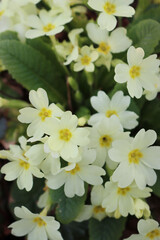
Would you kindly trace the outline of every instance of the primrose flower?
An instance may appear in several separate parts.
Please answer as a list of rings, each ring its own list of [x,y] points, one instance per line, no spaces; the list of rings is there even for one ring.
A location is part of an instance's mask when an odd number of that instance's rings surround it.
[[[39,17],[36,15],[32,15],[28,17],[28,26],[29,26],[34,29],[31,29],[26,32],[26,38],[30,38],[31,39],[46,35],[48,36],[52,36],[58,33],[63,32],[61,31],[65,28],[64,27],[63,25],[71,21],[73,19],[69,16],[64,14],[57,15],[59,16],[55,16],[50,12],[45,10],[41,10],[39,13]]]
[[[149,239],[154,240],[159,240],[160,238],[160,228],[158,222],[152,219],[149,219],[145,220],[141,219],[140,221],[139,219],[138,226],[138,230],[139,234],[134,234],[128,238],[124,240],[151,240]]]
[[[140,189],[144,189],[146,185],[153,186],[157,179],[156,172],[152,169],[160,169],[160,147],[156,146],[151,146],[156,140],[157,136],[155,131],[151,130],[146,131],[146,133],[144,129],[141,129],[134,138],[131,138],[127,140],[118,140],[113,142],[113,148],[110,149],[108,153],[112,161],[119,163],[119,165],[112,175],[112,181],[117,182],[118,180],[118,186],[122,188],[128,187],[134,180]]]
[[[16,216],[17,217],[21,219],[13,223],[8,228],[12,228],[11,233],[14,235],[19,237],[27,235],[28,236],[27,240],[35,240],[39,239],[44,240],[50,239],[48,240],[63,240],[62,236],[58,230],[60,226],[59,222],[57,222],[53,216],[44,216],[41,214],[35,214],[29,211],[26,207],[22,206],[23,207],[15,207],[14,212]]]
[[[74,65],[74,71],[78,72],[79,71],[83,70],[83,69],[87,71],[88,72],[93,72],[95,68],[94,64],[92,63],[94,62],[98,59],[99,53],[98,55],[97,51],[91,49],[91,47],[85,46],[83,46],[80,50],[80,54],[76,61],[76,63]]]
[[[52,152],[48,149],[47,148],[45,144],[37,144],[30,147],[30,148],[25,154],[27,158],[31,159],[32,163],[38,165],[41,170],[42,170],[44,174],[47,174],[51,172],[53,174],[60,170],[60,160],[59,155],[53,152]]]
[[[47,125],[46,134],[47,132],[50,136],[47,141],[48,146],[51,151],[59,153],[59,154],[64,160],[69,161],[71,157],[72,158],[76,158],[78,155],[78,147],[81,146],[86,146],[89,142],[89,137],[88,139],[89,132],[87,128],[77,128],[78,122],[78,118],[69,111],[66,112],[62,114],[60,121],[59,119],[52,119],[52,123]]]
[[[79,34],[83,32],[83,29],[81,28],[79,29],[75,29],[71,31],[68,35],[69,41],[70,39],[71,47],[71,51],[69,55],[68,55],[65,63],[64,64],[64,65],[68,65],[69,64],[73,61],[77,59],[79,54],[78,39]]]
[[[10,150],[9,151],[5,151],[5,150],[0,151],[0,155],[2,158],[10,160],[10,162],[6,164],[1,168],[1,173],[6,174],[5,176],[5,180],[10,181],[17,179],[17,184],[19,189],[26,189],[26,191],[30,191],[32,189],[33,183],[33,175],[37,177],[37,178],[41,178],[44,176],[42,172],[41,173],[36,163],[33,163],[32,159],[27,158],[26,153],[30,147],[30,146],[27,145],[27,140],[23,137],[19,137],[20,146],[16,145],[10,146]],[[36,156],[41,158],[41,156]]]
[[[142,218],[144,216],[145,219],[148,219],[149,218],[151,214],[149,206],[146,202],[140,199],[136,199],[134,200],[135,216],[138,218]]]
[[[109,35],[109,32],[106,30],[102,30],[97,24],[93,23],[88,23],[86,27],[87,32],[89,37],[92,41],[98,45],[97,51],[101,54],[106,55],[110,53],[119,53],[124,51],[128,49],[130,46],[132,42],[127,36],[127,32],[125,28],[120,27],[115,30]]]
[[[158,93],[159,91],[160,93],[160,74],[157,75],[159,76],[155,76],[155,79],[152,79],[153,84],[154,88],[152,91],[146,90],[144,90],[143,94],[144,94],[146,99],[150,101],[156,98],[156,97]]]
[[[108,155],[108,151],[112,146],[112,144],[115,140],[127,138],[128,137],[128,133],[124,133],[121,125],[118,118],[113,115],[111,118],[104,118],[92,127],[90,133],[90,147],[96,149],[96,161],[93,163],[95,164],[102,167],[106,161],[108,167],[112,169],[116,169],[115,168],[117,165],[118,164],[112,161],[111,160]]]
[[[70,4],[68,0],[46,0],[47,4],[50,6],[51,10],[51,11],[54,15],[62,13],[66,12],[65,13],[65,14],[70,15],[72,14],[70,13],[72,13],[70,8]]]
[[[109,31],[111,31],[116,27],[117,21],[115,16],[122,17],[132,17],[135,13],[135,9],[128,5],[132,3],[133,3],[134,0],[97,0],[89,0],[88,3],[89,6],[94,9],[100,12],[101,12],[99,16],[97,21],[101,29],[106,29]]]
[[[138,189],[137,185],[134,183],[125,188],[121,188],[117,185],[118,184],[111,181],[105,183],[105,194],[104,199],[102,203],[102,207],[106,209],[106,212],[110,212],[119,211],[122,216],[126,217],[130,213],[131,215],[135,214],[135,208],[134,199],[141,198],[145,198],[150,196],[151,194],[149,193],[153,190],[149,188],[146,188],[143,190]]]
[[[5,16],[9,17],[13,15],[12,8],[11,9],[10,4],[12,7],[12,3],[11,5],[10,0],[1,0],[0,5],[0,19],[4,16]]]
[[[29,93],[29,99],[34,108],[30,107],[27,107],[20,110],[20,115],[18,116],[18,120],[23,123],[30,123],[30,124],[27,129],[27,133],[29,137],[33,136],[33,138],[31,139],[39,140],[43,135],[45,131],[45,126],[50,122],[52,118],[61,117],[63,111],[53,103],[49,105],[49,101],[45,90],[41,88],[40,87],[37,91],[33,90],[32,89]]]
[[[100,167],[91,164],[94,162],[96,155],[95,151],[92,149],[80,149],[80,153],[82,157],[81,161],[77,163],[69,163],[69,165],[68,166],[61,169],[58,174],[54,175],[49,175],[47,184],[49,188],[53,189],[57,189],[64,185],[64,191],[66,196],[70,198],[74,197],[75,195],[80,196],[84,195],[85,192],[84,183],[85,182],[92,185],[98,185],[102,184],[103,181],[101,177],[103,175],[105,175],[105,171]]]
[[[138,118],[137,114],[134,114],[136,113],[130,111],[126,111],[130,104],[130,100],[131,100],[129,96],[124,96],[123,92],[121,91],[117,91],[113,96],[111,100],[110,100],[108,96],[105,92],[99,90],[98,95],[99,96],[95,96],[91,97],[91,104],[92,106],[98,113],[92,115],[88,122],[91,125],[93,125],[97,123],[102,119],[105,118],[109,118],[113,115],[117,117],[124,129],[132,129],[136,127],[138,123],[136,119]]]
[[[76,219],[77,222],[80,222],[85,221],[93,217],[94,218],[100,221],[104,219],[108,215],[105,210],[106,209],[102,207],[102,202],[104,199],[104,187],[102,185],[98,185],[93,187],[91,193],[91,205],[84,205],[80,213]],[[110,214],[109,215],[110,217]]]
[[[124,83],[127,82],[127,88],[130,95],[132,97],[140,98],[142,96],[143,92],[143,88],[148,91],[154,91],[155,87],[154,86],[154,80],[159,72],[160,60],[158,59],[156,54],[150,56],[144,59],[144,50],[141,48],[137,48],[137,49],[132,46],[128,49],[127,55],[128,65],[126,64],[118,64],[115,69],[115,73],[116,73],[114,78],[116,82],[120,83]]]

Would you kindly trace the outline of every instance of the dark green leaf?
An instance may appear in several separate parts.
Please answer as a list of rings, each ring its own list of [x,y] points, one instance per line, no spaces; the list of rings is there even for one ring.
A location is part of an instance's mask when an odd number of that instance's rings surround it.
[[[147,129],[152,129],[156,131],[159,136],[160,134],[160,123],[159,119],[160,113],[160,101],[158,98],[152,101],[147,101],[144,106],[141,113],[141,117],[140,120],[141,126]]]
[[[88,222],[80,222],[82,223],[77,222],[73,222],[71,223],[66,225],[62,225],[60,230],[62,234],[63,238],[63,239],[68,240],[88,240],[87,234],[86,234],[88,226]]]
[[[137,19],[146,9],[151,3],[153,1],[149,0],[139,0],[138,3],[138,7],[137,5],[136,12],[134,18]]]
[[[39,209],[36,204],[38,200],[40,195],[43,193],[44,181],[43,179],[36,179],[38,178],[34,179],[34,184],[32,190],[28,192],[24,190],[19,190],[19,189],[16,182],[13,183],[11,190],[11,201],[9,206],[12,213],[13,213],[15,207],[18,206],[20,207],[23,206],[27,207],[30,211],[35,212],[39,212]]]
[[[53,64],[53,69],[55,70],[56,74],[56,78],[59,79],[63,79],[65,80],[65,73],[64,68],[60,65],[63,65],[63,63],[61,63],[57,60],[56,55],[55,55],[53,50],[50,45],[45,42],[40,38],[35,38],[37,39],[31,39],[33,40],[28,39],[27,42],[27,44],[31,46],[41,53],[42,54],[48,59],[46,60],[50,60]],[[65,85],[65,81],[64,80],[64,83]]]
[[[155,20],[159,22],[160,22],[160,6],[156,5],[151,8],[149,8],[144,12],[143,13],[143,14],[138,15],[138,18],[137,16],[133,23],[134,24],[145,19],[150,19]]]
[[[28,45],[22,43],[15,40],[4,40],[0,42],[0,57],[3,63],[15,79],[25,87],[29,90],[33,89],[37,90],[40,87],[44,88],[47,92],[49,96],[50,100],[59,102],[65,105],[66,87],[65,89],[64,79],[57,78],[56,70],[54,67],[54,62],[49,61],[45,56],[35,49]]]
[[[91,219],[89,222],[89,240],[119,240],[122,235],[123,232],[125,228],[125,224],[126,220],[125,218],[116,219],[107,217],[107,218],[103,219],[105,220],[99,221],[95,219]]]
[[[85,190],[85,194],[81,197],[76,196],[72,198],[67,198],[64,193],[64,187],[62,187],[57,190],[52,190],[50,193],[51,199],[53,203],[53,204],[57,203],[56,212],[56,216],[59,221],[64,224],[67,224],[71,222],[77,217],[83,206],[86,199],[86,192]]]
[[[130,28],[128,32],[128,36],[133,40],[133,45],[136,47],[141,47],[143,48],[145,52],[145,56],[147,56],[153,53],[155,48],[158,44],[160,40],[160,23],[157,22],[157,21],[149,19],[145,20],[144,20],[134,25]]]
[[[155,185],[152,187],[153,191],[153,193],[159,197],[160,197],[160,171],[156,171],[157,176],[157,180]]]

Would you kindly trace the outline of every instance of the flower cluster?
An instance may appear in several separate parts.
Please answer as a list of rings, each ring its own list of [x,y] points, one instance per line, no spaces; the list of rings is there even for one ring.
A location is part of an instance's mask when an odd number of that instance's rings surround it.
[[[19,121],[29,124],[27,131],[29,138],[28,140],[23,136],[19,138],[20,146],[16,145],[11,145],[9,150],[4,150],[0,151],[0,157],[10,161],[2,167],[1,172],[5,174],[5,180],[10,181],[17,179],[17,186],[21,189],[31,190],[33,185],[33,176],[40,178],[45,177],[47,188],[55,190],[63,186],[65,195],[69,198],[76,196],[83,196],[85,192],[84,184],[87,183],[94,186],[91,192],[91,205],[84,205],[82,211],[75,221],[82,221],[94,217],[100,221],[106,216],[118,218],[121,216],[134,215],[139,218],[143,216],[147,218],[150,216],[149,206],[144,199],[150,196],[151,189],[147,187],[155,184],[157,178],[154,169],[160,169],[160,147],[151,145],[155,142],[157,137],[155,131],[141,129],[134,138],[130,136],[130,132],[124,132],[124,129],[134,129],[138,124],[137,120],[138,116],[133,112],[127,110],[130,104],[130,96],[124,96],[122,91],[116,92],[110,99],[105,92],[99,91],[97,96],[91,97],[91,103],[93,107],[98,113],[92,115],[88,121],[89,127],[78,127],[78,118],[69,111],[63,112],[57,105],[53,103],[49,105],[48,96],[44,89],[39,88],[37,91],[33,90],[29,92],[29,98],[33,107],[27,107],[20,110]],[[43,234],[50,234],[47,225],[47,220],[29,213],[27,209],[22,207],[24,214],[20,214],[16,215],[27,220],[28,227],[25,232],[19,230],[18,223],[12,224],[13,230],[13,234],[18,235],[27,233],[30,240],[37,228],[31,227],[31,222],[43,226]],[[48,196],[48,189],[41,197],[39,201],[39,206],[47,207]],[[107,175],[108,170],[114,172],[110,176],[110,180],[104,182],[102,176]],[[20,220],[23,226],[25,220]]]

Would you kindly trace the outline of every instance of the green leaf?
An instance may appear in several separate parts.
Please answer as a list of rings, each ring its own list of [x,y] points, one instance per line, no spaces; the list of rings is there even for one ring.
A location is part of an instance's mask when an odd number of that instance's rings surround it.
[[[5,31],[5,32],[0,33],[0,41],[5,40],[18,40],[18,37],[16,32],[9,31]]]
[[[4,40],[0,42],[0,57],[3,63],[15,79],[26,88],[29,90],[33,89],[37,90],[40,87],[44,88],[47,92],[51,101],[56,101],[64,104],[66,99],[66,88],[64,83],[66,79],[59,79],[56,70],[54,66],[54,62],[49,61],[45,56],[31,46],[24,44],[15,40]]]
[[[125,228],[125,224],[126,220],[125,218],[116,219],[107,217],[107,218],[103,219],[105,220],[99,221],[97,220],[92,218],[89,222],[89,240],[119,240],[122,235],[123,232]]]
[[[133,21],[133,25],[134,24],[145,19],[150,19],[155,20],[159,22],[160,22],[160,6],[158,5],[157,5],[153,6],[154,7],[148,9],[144,12],[142,13],[144,14],[138,15],[138,17]]]
[[[33,40],[29,39],[27,40],[27,44],[29,45],[38,51],[42,54],[55,65],[53,67],[56,73],[56,78],[59,79],[63,79],[61,78],[65,79],[65,77],[64,64],[62,68],[62,65],[64,63],[61,63],[58,61],[54,52],[50,45],[42,40],[42,38],[37,38],[35,39],[31,39]]]
[[[76,196],[72,198],[67,198],[64,193],[64,187],[62,187],[57,190],[51,190],[50,192],[50,196],[53,204],[57,203],[56,212],[56,216],[59,221],[64,224],[67,224],[71,222],[77,217],[83,206],[86,199],[87,186],[86,189],[85,194],[81,197]]]
[[[143,108],[142,109],[140,121],[140,126],[146,129],[152,129],[156,131],[158,133],[160,133],[160,123],[159,119],[160,113],[160,101],[157,97],[157,99],[145,103]]]
[[[40,211],[36,204],[38,200],[40,195],[43,193],[44,181],[45,180],[41,179],[35,178],[34,181],[33,188],[28,192],[25,190],[21,190],[17,187],[17,183],[15,181],[13,184],[11,188],[11,195],[10,197],[12,200],[9,205],[9,207],[13,215],[14,215],[14,208],[17,206],[22,207],[20,206],[24,206],[27,207],[30,211],[35,212],[35,213]]]
[[[151,3],[153,1],[149,0],[139,0],[138,3],[138,5],[136,9],[136,13],[134,17],[135,19],[141,15]]]
[[[62,235],[63,239],[68,240],[88,240],[87,234],[88,226],[88,222],[84,221],[86,222],[80,222],[82,223],[77,222],[73,222],[69,224],[61,225],[61,227],[60,231]]]
[[[153,191],[153,193],[159,197],[160,197],[160,171],[156,171],[157,176],[157,180],[155,185],[152,187]]]
[[[158,44],[160,40],[160,23],[157,22],[157,21],[149,19],[145,20],[144,20],[134,25],[130,28],[128,32],[128,36],[133,40],[133,45],[136,47],[141,47],[143,48],[145,52],[145,56],[148,56],[153,53],[155,48]]]

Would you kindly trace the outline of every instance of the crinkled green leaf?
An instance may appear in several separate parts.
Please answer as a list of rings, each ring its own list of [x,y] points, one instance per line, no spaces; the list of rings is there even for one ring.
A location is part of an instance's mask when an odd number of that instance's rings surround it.
[[[147,10],[143,12],[144,13],[137,16],[139,17],[135,17],[137,18],[133,21],[133,25],[134,24],[145,19],[150,19],[155,20],[159,22],[160,22],[160,6],[158,5],[156,5],[152,7],[147,9]]]
[[[103,219],[105,220],[99,221],[97,220],[92,218],[89,222],[89,240],[119,240],[122,235],[123,232],[125,228],[125,224],[126,220],[125,218],[116,219],[107,217],[107,218]]]
[[[85,191],[85,194],[81,197],[76,196],[72,198],[69,198],[65,196],[64,191],[64,187],[62,187],[57,190],[51,190],[50,193],[51,200],[53,204],[57,203],[56,212],[56,216],[59,221],[64,224],[67,224],[71,222],[77,217],[83,206],[86,199],[86,195],[87,191]],[[87,187],[86,188],[87,190]]]
[[[57,76],[57,71],[54,63],[49,60],[42,54],[31,46],[27,45],[15,40],[4,40],[0,42],[0,57],[2,61],[5,66],[16,80],[18,82],[22,85],[29,90],[33,89],[37,90],[40,87],[44,88],[47,92],[49,96],[50,100],[58,102],[65,104],[66,88],[64,83],[65,79],[59,78],[59,73]]]
[[[133,40],[133,44],[135,47],[139,47],[143,48],[145,52],[145,56],[148,56],[153,53],[155,48],[158,44],[160,40],[160,23],[154,20],[148,19],[146,20],[144,20],[134,25],[130,28],[128,32],[128,36]]]

